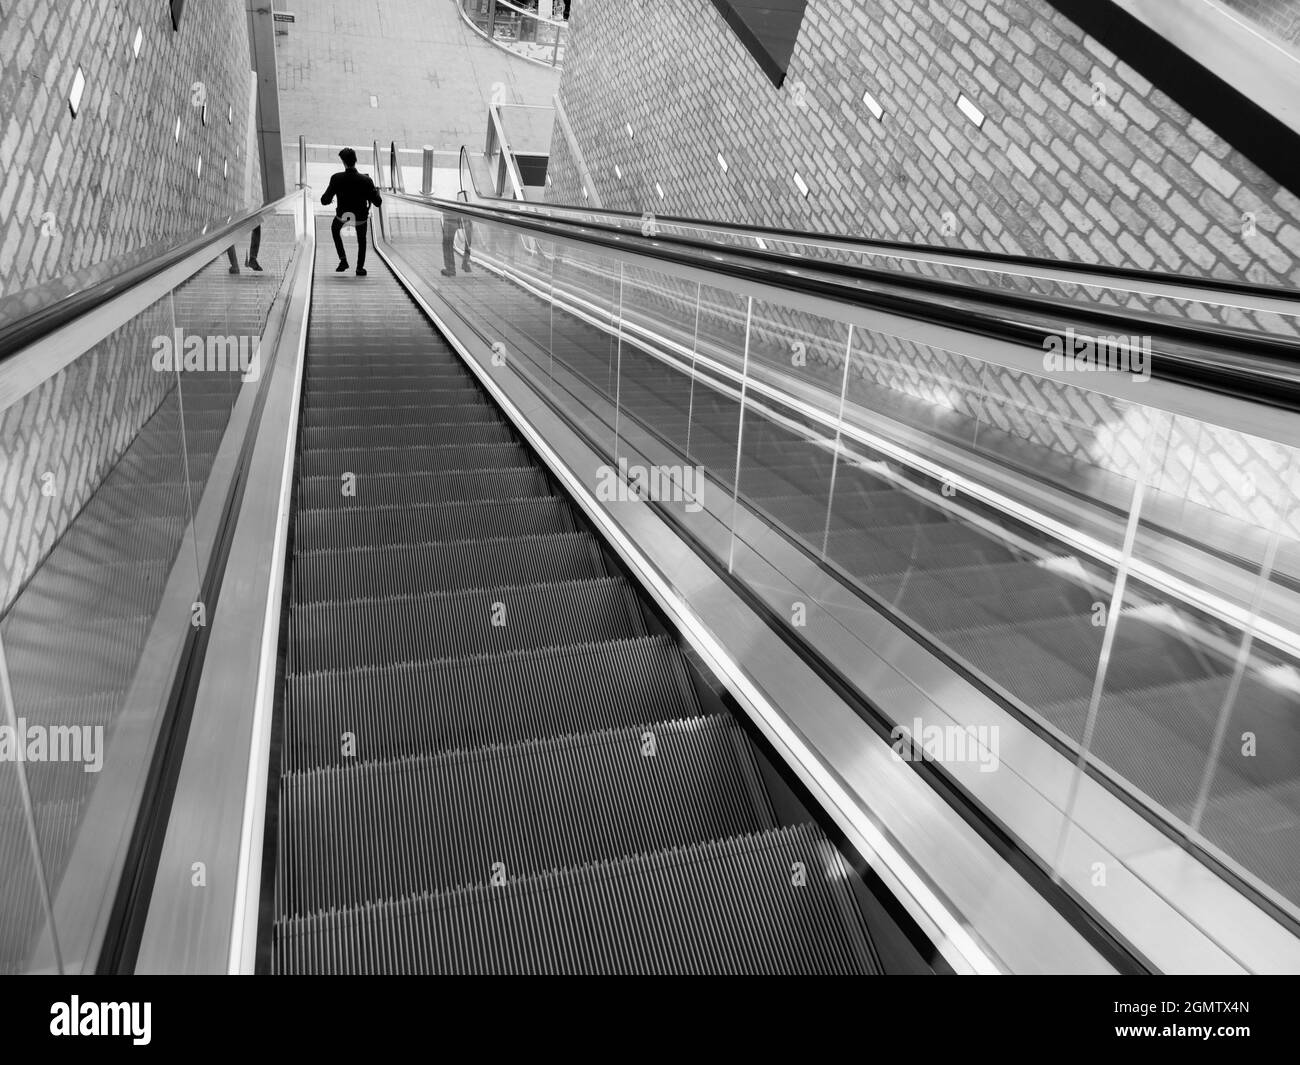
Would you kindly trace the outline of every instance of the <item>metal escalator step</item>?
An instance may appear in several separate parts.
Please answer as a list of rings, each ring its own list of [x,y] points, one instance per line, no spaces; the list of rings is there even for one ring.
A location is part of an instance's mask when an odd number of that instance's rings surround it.
[[[955,594],[964,597],[1001,597],[1011,603],[1023,594],[1036,594],[1047,588],[1054,588],[1066,583],[1069,587],[1083,589],[1091,600],[1096,598],[1097,592],[1085,589],[1083,585],[1070,581],[1059,572],[1054,571],[1050,563],[1061,564],[1067,562],[1064,556],[1032,562],[1019,561],[994,565],[983,565],[968,567],[946,567],[939,575],[945,584],[952,588]]]
[[[515,437],[510,427],[490,411],[484,411],[482,420],[443,424],[420,425],[396,424],[343,426],[327,425],[304,428],[302,440],[304,448],[438,446],[459,444],[504,443],[514,441]]]
[[[854,914],[841,858],[814,827],[801,825],[515,880],[502,887],[472,887],[276,922],[272,969],[278,973],[615,974],[870,974],[881,970],[865,930]],[[793,887],[793,867],[806,869],[806,885]]]
[[[827,555],[853,575],[876,575],[899,574],[914,570],[936,573],[945,569],[984,565],[991,566],[1016,561],[1015,555],[1006,547],[975,534],[951,544],[934,545],[919,536],[909,544],[899,541],[889,544],[877,540],[871,532],[864,530],[832,531],[827,544]]]
[[[339,350],[333,353],[320,351],[317,342],[311,341],[311,359],[306,368],[307,377],[328,378],[338,375],[344,378],[372,373],[403,373],[419,375],[445,375],[464,378],[469,373],[454,355],[432,349],[427,351],[413,351],[396,348],[378,353],[360,354],[349,348]]]
[[[504,878],[524,877],[556,869],[773,828],[773,815],[754,801],[752,755],[741,729],[727,717],[713,716],[284,775],[281,781],[279,823],[294,845],[282,852],[277,914],[292,915],[489,881],[498,865]]]
[[[1007,690],[1031,708],[1074,699],[1090,692],[1095,670],[1082,671],[1050,654],[1028,637],[1008,627],[978,627],[942,633],[941,640],[976,670]]]
[[[358,507],[351,509],[299,510],[294,525],[294,554],[325,550],[440,542],[470,538],[486,528],[501,536],[541,535],[573,531],[574,525],[565,501],[556,496],[531,496],[521,498],[414,506]]]
[[[1208,751],[1212,748],[1215,719],[1228,681],[1225,677],[1124,692],[1102,692],[1091,740],[1090,757],[1107,766],[1177,816],[1189,819],[1205,771]],[[1042,716],[1067,735],[1079,741],[1085,732],[1091,693],[1084,692],[1079,698],[1041,709]],[[1253,759],[1230,758],[1216,769],[1215,787],[1231,790],[1245,788]],[[1217,695],[1220,701],[1209,714],[1196,714],[1196,706],[1210,701]],[[1159,757],[1151,757],[1151,751],[1159,751]]]
[[[291,606],[289,633],[289,671],[300,672],[455,657],[644,635],[643,624],[626,584],[618,578],[605,578],[336,603]]]
[[[343,549],[297,556],[293,565],[293,601],[298,604],[430,592],[594,578],[608,576],[599,547],[591,535],[582,531],[541,536],[480,538],[438,543]]]
[[[195,482],[188,485],[184,483],[127,484],[125,480],[111,477],[100,486],[88,507],[94,506],[96,519],[128,526],[145,514],[161,521],[183,520],[188,526],[191,513],[191,500],[196,506],[202,495],[203,484]]]
[[[1231,672],[1232,664],[1226,659],[1215,661],[1197,651],[1189,636],[1138,619],[1127,608],[1119,620],[1106,669],[1106,688],[1110,691],[1166,685]],[[1099,664],[1105,628],[1094,623],[1091,611],[1085,608],[1074,616],[1007,624],[1006,629],[1017,632],[1041,648],[1040,656],[1066,663],[1089,676],[1094,676]]]
[[[463,423],[477,423],[491,420],[496,411],[486,404],[476,404],[466,406],[442,405],[423,405],[389,409],[378,409],[362,407],[304,409],[302,413],[303,425],[308,428],[323,426],[335,427],[428,426],[452,426]]]
[[[299,473],[304,476],[337,476],[345,470],[361,473],[406,473],[448,470],[520,467],[527,464],[529,454],[519,443],[511,442],[480,444],[463,443],[401,447],[356,446],[345,448],[312,448],[303,452]]]
[[[130,444],[130,451],[145,456],[167,455],[177,462],[182,461],[179,449],[179,434],[158,434],[141,434]],[[210,430],[196,431],[187,426],[185,445],[189,453],[199,453],[215,454],[221,442],[222,432],[218,430]]]
[[[177,542],[166,559],[126,559],[110,561],[87,560],[67,551],[56,551],[32,579],[14,610],[29,623],[48,625],[53,630],[76,625],[81,621],[127,618],[142,614],[152,614],[157,607],[171,573],[176,552],[181,545]]]
[[[482,392],[475,387],[449,386],[408,389],[393,388],[383,391],[361,391],[331,386],[309,386],[304,393],[304,408],[315,410],[354,409],[375,409],[400,411],[414,407],[421,408],[458,407],[477,404],[486,405],[487,401]]]
[[[472,383],[473,379],[467,371],[454,368],[430,368],[421,372],[412,368],[392,367],[377,363],[364,368],[358,367],[351,373],[336,372],[324,375],[310,370],[306,375],[306,388],[310,391],[320,391],[327,388],[344,389],[355,394],[378,392],[386,392],[390,387],[405,391],[416,390],[434,391],[444,388],[460,388]]]
[[[546,477],[538,467],[530,465],[516,467],[391,474],[375,473],[358,475],[353,485],[356,494],[344,495],[344,473],[357,471],[341,471],[337,475],[301,477],[298,486],[299,506],[315,509],[345,509],[358,506],[376,506],[444,502],[449,503],[513,498],[549,494]]]
[[[114,618],[88,618],[61,626],[57,647],[50,643],[47,629],[40,625],[13,622],[7,626],[4,636],[7,659],[16,702],[21,707],[31,693],[57,699],[80,696],[95,691],[124,690],[134,675],[153,620],[152,610],[148,615]]]
[[[559,736],[610,727],[627,726],[698,716],[698,698],[687,679],[678,649],[662,635],[348,671],[295,674],[286,678],[283,749],[284,769],[288,771]],[[353,757],[342,753],[344,733],[356,738]]]
[[[134,562],[147,565],[156,562],[170,562],[185,537],[188,521],[180,515],[159,518],[111,514],[92,497],[52,551],[41,570],[53,566],[52,573],[60,573],[63,579],[83,577],[100,566]]]

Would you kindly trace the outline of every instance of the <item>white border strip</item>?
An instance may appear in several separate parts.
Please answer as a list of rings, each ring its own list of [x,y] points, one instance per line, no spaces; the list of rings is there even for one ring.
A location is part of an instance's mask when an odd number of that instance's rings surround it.
[[[270,580],[264,615],[250,743],[227,972],[232,975],[253,975],[256,959],[267,790],[281,611],[294,480],[299,417],[310,313],[314,292],[315,224],[305,226],[304,267],[307,276],[305,297],[296,347],[297,362],[287,423],[288,434],[271,549]]]

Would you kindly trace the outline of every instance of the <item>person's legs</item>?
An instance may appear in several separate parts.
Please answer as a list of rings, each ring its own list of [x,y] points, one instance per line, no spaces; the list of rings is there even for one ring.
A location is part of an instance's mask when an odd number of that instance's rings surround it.
[[[225,250],[230,264],[229,271],[232,274],[238,274],[240,271],[234,245],[232,245]]]
[[[444,216],[442,223],[442,245],[444,264],[442,272],[444,276],[455,276],[455,252],[454,245],[456,226]]]
[[[256,271],[262,271],[258,260],[258,253],[260,248],[261,226],[259,225],[252,230],[250,241],[248,256],[245,265]]]
[[[346,269],[348,264],[341,236],[343,225],[342,220],[336,217],[333,221],[331,227],[331,232],[339,261],[339,265],[336,269],[339,271]]]
[[[358,246],[357,261],[357,273],[363,276],[367,251],[368,221],[357,221],[355,224],[357,235]]]

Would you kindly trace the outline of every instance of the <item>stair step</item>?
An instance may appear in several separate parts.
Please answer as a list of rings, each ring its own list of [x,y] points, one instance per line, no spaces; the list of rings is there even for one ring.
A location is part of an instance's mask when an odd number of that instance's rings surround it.
[[[380,506],[443,502],[447,503],[494,500],[549,494],[546,478],[539,468],[530,464],[515,467],[395,474],[374,473],[357,475],[353,484],[356,494],[344,495],[344,474],[300,477],[298,488],[300,506],[312,509],[346,509],[359,506]]]
[[[591,535],[580,531],[542,536],[479,538],[439,543],[341,549],[298,556],[293,563],[293,602],[300,604],[463,589],[490,588],[508,584],[526,584],[605,577],[607,573],[599,547]],[[485,525],[480,533],[496,532]]]
[[[574,527],[566,502],[559,497],[541,495],[518,498],[415,506],[357,507],[345,510],[329,509],[299,510],[295,521],[294,544],[296,555],[313,551],[439,542],[465,539],[486,528],[501,536],[542,535],[572,531]]]
[[[336,426],[328,425],[305,428],[303,432],[303,444],[306,449],[425,446],[438,446],[464,444],[506,443],[516,440],[511,427],[485,410],[481,420],[447,424],[414,425],[393,423],[380,425]]]
[[[280,824],[295,838],[295,847],[281,853],[279,914],[290,915],[489,881],[497,862],[511,878],[773,827],[770,813],[755,805],[752,764],[741,730],[726,717],[706,717],[403,759],[286,774],[280,782]],[[643,753],[653,741],[654,756]]]
[[[401,447],[383,447],[313,448],[303,452],[300,469],[302,476],[337,476],[344,470],[359,473],[404,473],[435,472],[462,469],[508,468],[526,466],[529,453],[518,442],[477,444],[466,443]]]
[[[335,603],[295,605],[291,608],[289,670],[300,672],[419,661],[643,635],[642,621],[634,611],[627,586],[619,579],[604,578]]]
[[[678,649],[663,636],[646,636],[601,642],[346,671],[294,674],[287,678],[283,758],[286,771],[536,739],[698,716],[698,701],[686,677]],[[343,734],[354,736],[355,749],[351,757],[343,754]]]
[[[477,886],[283,920],[276,924],[273,969],[276,973],[639,974],[867,974],[881,971],[865,931],[854,915],[842,861],[816,828],[800,825],[515,880],[503,887]],[[793,888],[791,871],[797,864],[806,870],[807,884]]]

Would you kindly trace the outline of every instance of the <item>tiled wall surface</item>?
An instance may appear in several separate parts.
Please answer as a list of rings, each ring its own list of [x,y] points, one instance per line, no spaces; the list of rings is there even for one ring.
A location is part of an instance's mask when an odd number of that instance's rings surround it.
[[[145,0],[0,0],[0,321],[21,315],[49,298],[37,287],[83,271],[92,279],[110,271],[114,262],[142,247],[176,240],[249,205],[245,181],[252,71],[244,0],[208,0],[187,5],[180,30],[173,32],[168,3]],[[69,99],[79,67],[86,81],[77,116],[70,114]],[[139,55],[132,49],[138,26],[142,34]]]
[[[601,198],[607,207],[722,219],[1289,284],[1300,284],[1300,200],[1043,0],[811,0],[784,86],[774,88],[708,0],[666,0],[639,8],[633,19],[621,5],[579,0],[560,96]],[[582,202],[577,172],[559,156],[552,171],[554,200]],[[957,107],[963,93],[987,116],[979,129]],[[863,94],[869,92],[883,113],[875,118]],[[794,182],[797,173],[810,188],[806,198]]]
[[[244,0],[207,0],[187,5],[180,32],[172,30],[168,3],[146,0],[0,0],[0,323],[39,308],[66,290],[115,274],[147,248],[161,250],[250,205],[253,189],[260,200],[260,164],[248,158],[251,70]],[[175,382],[149,371],[149,341],[171,317],[166,305],[151,309],[0,413],[0,609],[4,610]],[[74,119],[68,98],[79,66],[86,84]],[[142,31],[138,57],[132,49],[137,27]]]

